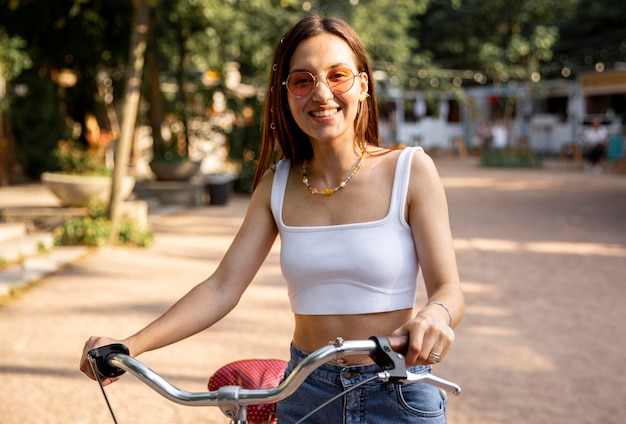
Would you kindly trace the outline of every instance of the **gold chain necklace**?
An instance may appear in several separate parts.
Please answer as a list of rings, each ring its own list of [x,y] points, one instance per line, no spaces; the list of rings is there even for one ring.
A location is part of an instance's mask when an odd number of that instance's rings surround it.
[[[313,195],[331,196],[336,192],[344,188],[348,182],[352,179],[354,175],[360,168],[366,153],[366,144],[361,151],[361,155],[360,158],[349,175],[334,188],[327,188],[321,191],[316,188],[311,186],[308,179],[307,168],[308,170],[306,159],[303,163],[302,168],[302,181],[303,183],[311,193]]]

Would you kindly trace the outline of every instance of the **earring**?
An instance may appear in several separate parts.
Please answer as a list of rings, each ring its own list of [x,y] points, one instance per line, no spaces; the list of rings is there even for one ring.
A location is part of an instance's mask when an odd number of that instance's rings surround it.
[[[277,140],[274,140],[273,155],[272,163],[270,165],[270,169],[273,169],[271,170],[276,171],[276,168],[278,160],[278,154],[279,148]]]

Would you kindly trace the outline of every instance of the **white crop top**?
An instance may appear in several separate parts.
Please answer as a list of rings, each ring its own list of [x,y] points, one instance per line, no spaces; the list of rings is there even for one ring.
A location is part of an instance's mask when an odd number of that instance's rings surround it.
[[[397,161],[389,210],[385,217],[377,221],[327,226],[286,226],[282,219],[282,210],[286,185],[291,164],[287,159],[278,162],[274,178],[271,197],[271,209],[281,237],[280,265],[287,284],[291,307],[293,313],[311,315],[377,313],[412,308],[415,301],[419,268],[417,255],[411,230],[404,216],[412,154],[420,147],[403,149]]]

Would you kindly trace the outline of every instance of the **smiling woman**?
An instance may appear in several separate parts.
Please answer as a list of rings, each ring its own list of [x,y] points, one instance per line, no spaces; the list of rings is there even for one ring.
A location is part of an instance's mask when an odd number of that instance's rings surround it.
[[[365,47],[353,29],[340,19],[308,16],[288,30],[275,49],[265,98],[263,143],[253,191],[244,222],[215,272],[193,289],[161,317],[132,336],[121,341],[98,337],[88,339],[84,352],[106,344],[123,342],[134,355],[171,344],[212,326],[233,309],[258,272],[275,241],[280,236],[280,265],[295,322],[286,377],[309,355],[338,337],[348,340],[365,340],[374,335],[409,336],[405,361],[410,372],[427,374],[433,365],[446,360],[455,340],[454,328],[463,316],[464,305],[450,228],[445,192],[434,164],[421,148],[392,150],[380,147],[377,103],[370,64]],[[383,369],[363,354],[339,359],[314,371],[293,395],[277,403],[278,423],[309,423],[348,422],[359,416],[359,422],[398,422],[445,424],[447,399],[440,389],[423,383],[407,386],[374,380]],[[415,307],[420,270],[423,276],[427,297],[426,305]],[[87,358],[83,355],[80,369],[93,378]],[[104,378],[106,385],[115,380]]]

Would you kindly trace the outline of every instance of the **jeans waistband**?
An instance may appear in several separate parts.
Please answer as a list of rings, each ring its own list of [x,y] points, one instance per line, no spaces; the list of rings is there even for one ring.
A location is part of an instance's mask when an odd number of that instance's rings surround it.
[[[355,365],[351,365],[329,362],[320,366],[314,373],[319,375],[328,373],[327,377],[333,376],[334,377],[342,372],[347,370],[353,373],[357,373],[363,375],[373,375],[384,370],[378,365],[374,363],[370,364]],[[290,347],[290,356],[291,360],[289,365],[292,368],[310,355],[300,349],[292,343]],[[407,370],[414,373],[425,372],[429,372],[432,366],[428,365],[419,365],[407,368]]]
[[[356,377],[360,380],[371,377],[382,371],[382,368],[376,364],[348,365],[330,362],[323,364],[311,373],[314,378],[321,379],[329,382],[338,383],[347,376]],[[292,344],[290,349],[291,355],[291,359],[289,365],[289,371],[309,355]]]

